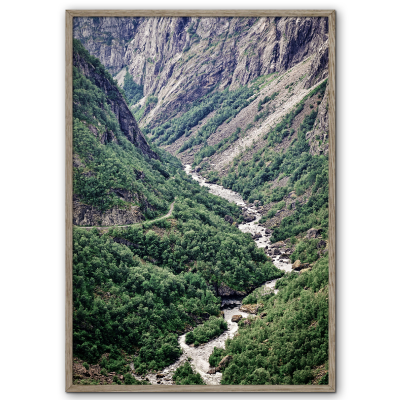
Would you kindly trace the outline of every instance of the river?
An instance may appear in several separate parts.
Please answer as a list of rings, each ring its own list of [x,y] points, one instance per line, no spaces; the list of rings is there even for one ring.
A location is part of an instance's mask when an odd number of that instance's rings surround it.
[[[224,310],[224,317],[228,324],[228,328],[223,334],[207,343],[194,347],[193,345],[189,346],[185,343],[185,334],[179,337],[179,344],[183,352],[180,358],[173,364],[167,367],[162,371],[156,374],[147,374],[146,377],[151,384],[170,385],[174,384],[172,377],[176,369],[187,361],[189,361],[194,371],[200,374],[204,382],[208,385],[219,385],[222,377],[222,373],[218,372],[214,374],[207,373],[210,368],[208,361],[209,357],[213,351],[214,347],[225,348],[225,343],[228,338],[233,338],[238,329],[238,324],[231,321],[233,315],[242,315],[244,319],[249,315],[239,310],[241,303],[241,299],[229,298],[222,298],[221,308]],[[216,184],[209,183],[200,175],[192,170],[190,165],[185,165],[185,172],[198,182],[202,186],[209,188],[209,192],[213,194],[235,203],[243,209],[247,214],[251,214],[255,216],[255,220],[241,224],[237,227],[243,232],[248,232],[253,235],[258,233],[262,236],[255,240],[257,247],[264,248],[271,244],[270,235],[266,233],[264,228],[258,225],[258,221],[261,219],[262,215],[258,212],[256,207],[248,205],[239,194],[233,191]],[[292,265],[286,260],[283,261],[279,256],[274,256],[272,259],[275,266],[284,271],[289,273],[292,269]],[[276,293],[275,284],[277,279],[267,282],[262,285],[266,290],[274,290]],[[136,379],[141,379],[138,375]]]

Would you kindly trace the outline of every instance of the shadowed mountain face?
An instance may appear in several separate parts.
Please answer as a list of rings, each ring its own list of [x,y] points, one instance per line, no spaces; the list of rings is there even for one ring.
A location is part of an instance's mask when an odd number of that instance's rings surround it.
[[[122,83],[127,70],[137,84],[143,86],[145,96],[153,95],[158,98],[157,105],[149,107],[142,116],[142,124],[152,127],[165,121],[180,110],[182,103],[192,102],[215,88],[221,90],[227,88],[231,90],[245,84],[260,76],[276,72],[282,73],[316,53],[327,41],[328,26],[326,18],[74,18],[74,37],[80,40],[88,51],[99,59],[112,74]],[[320,68],[314,67],[316,74],[327,65],[318,64]],[[306,83],[310,85],[314,83],[312,79]],[[140,105],[145,106],[145,98]]]

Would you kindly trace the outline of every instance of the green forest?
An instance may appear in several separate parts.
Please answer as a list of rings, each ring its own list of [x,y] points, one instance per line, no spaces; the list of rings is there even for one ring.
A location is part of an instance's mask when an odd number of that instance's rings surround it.
[[[230,385],[242,384],[261,385],[293,384],[299,385],[312,383],[317,371],[327,371],[328,364],[328,256],[323,256],[316,264],[312,270],[300,275],[293,272],[280,279],[275,286],[279,291],[276,295],[267,294],[264,298],[259,296],[258,301],[262,306],[258,311],[258,315],[250,317],[239,322],[239,335],[226,341],[226,350],[215,348],[209,360],[211,366],[216,366],[224,356],[230,355],[234,358],[223,371],[223,378],[221,384]],[[327,384],[328,374],[326,373],[315,383],[320,384]]]
[[[175,362],[182,354],[177,337],[186,332],[186,343],[196,348],[222,334],[228,326],[221,313],[220,287],[246,293],[243,304],[260,304],[258,314],[239,321],[239,335],[227,340],[225,349],[215,348],[209,359],[210,367],[216,367],[225,355],[232,355],[232,361],[222,369],[222,384],[322,384],[327,382],[327,374],[315,382],[316,371],[326,371],[328,364],[328,304],[327,300],[328,256],[318,251],[318,239],[304,239],[304,233],[311,228],[318,228],[325,240],[328,234],[328,156],[311,154],[306,134],[315,124],[318,108],[308,110],[295,133],[294,122],[308,98],[322,99],[326,88],[326,80],[306,96],[302,101],[264,136],[265,146],[245,160],[235,159],[226,176],[221,176],[215,171],[209,175],[209,179],[237,192],[248,202],[273,206],[259,223],[264,223],[282,209],[295,209],[273,229],[272,242],[291,238],[296,245],[290,259],[313,264],[312,269],[300,274],[296,272],[286,274],[274,265],[263,249],[258,248],[251,235],[240,231],[237,225],[243,221],[242,210],[235,204],[212,194],[186,174],[180,160],[161,148],[189,135],[196,129],[196,134],[185,140],[178,153],[199,147],[191,166],[200,165],[206,157],[223,152],[253,125],[234,130],[227,138],[210,147],[207,142],[211,135],[255,100],[259,91],[279,77],[277,73],[261,76],[233,90],[210,87],[208,93],[191,103],[183,104],[177,114],[159,126],[142,128],[157,158],[150,158],[126,137],[118,119],[114,101],[122,101],[131,107],[144,97],[144,87],[135,83],[127,68],[121,89],[97,58],[90,55],[78,40],[74,40],[74,55],[82,58],[97,76],[111,84],[112,91],[107,91],[76,62],[73,68],[73,171],[74,201],[93,207],[101,213],[138,206],[143,220],[126,228],[115,226],[90,229],[75,226],[73,230],[73,354],[86,370],[98,365],[103,376],[112,376],[112,384],[146,385],[145,374],[159,371]],[[174,373],[173,380],[176,385],[205,385],[204,380],[186,361]],[[271,102],[279,95],[278,91],[259,100],[253,123],[258,123],[269,116]],[[256,289],[265,282],[276,279],[277,294],[265,293]],[[148,106],[157,104],[158,98],[150,94],[142,108],[136,107],[136,118]],[[74,383],[99,384],[99,379],[85,378],[77,374]],[[310,194],[303,203],[286,200],[292,191],[298,196]],[[294,138],[287,151],[277,151],[276,146],[289,138]],[[288,177],[286,185],[271,188],[271,183],[281,177]],[[167,213],[171,206],[172,214],[166,218],[157,219]]]

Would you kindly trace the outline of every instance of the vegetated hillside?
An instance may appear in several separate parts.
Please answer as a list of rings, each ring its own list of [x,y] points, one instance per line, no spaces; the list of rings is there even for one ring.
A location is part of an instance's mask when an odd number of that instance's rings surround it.
[[[155,193],[154,188],[164,187],[156,201],[171,200],[177,197],[172,218],[125,229],[111,230],[99,237],[112,247],[118,245],[141,265],[151,266],[154,273],[168,272],[178,279],[185,275],[196,280],[195,290],[204,290],[200,298],[211,298],[221,292],[246,293],[268,277],[280,276],[266,255],[256,249],[252,240],[223,219],[227,214],[236,222],[241,220],[239,208],[212,196],[185,176],[173,154],[184,163],[190,163],[209,180],[239,192],[248,203],[255,204],[264,216],[260,223],[272,231],[272,245],[266,251],[267,255],[287,254],[297,269],[277,282],[278,294],[255,291],[244,302],[263,304],[256,317],[242,320],[237,336],[228,341],[224,352],[217,350],[212,356],[212,365],[217,365],[224,355],[229,355],[223,369],[223,384],[323,384],[328,382],[328,243],[328,164],[329,150],[327,65],[328,61],[327,20],[318,18],[164,19],[79,19],[75,21],[74,33],[91,53],[103,58],[125,92],[129,104],[149,141],[167,150],[172,156],[154,147],[160,163],[149,155],[145,160],[149,174],[157,179],[142,182],[145,190]],[[78,357],[94,360],[102,352],[126,352],[135,358],[135,367],[141,372],[162,367],[162,357],[170,360],[177,356],[179,349],[174,335],[204,318],[205,303],[196,303],[191,286],[182,281],[183,289],[171,302],[180,305],[180,314],[172,314],[168,326],[159,311],[170,304],[161,294],[157,280],[146,274],[143,287],[137,290],[139,305],[126,306],[137,295],[115,279],[110,281],[107,261],[99,256],[101,266],[99,276],[119,295],[106,316],[99,319],[104,326],[112,325],[114,332],[106,341],[102,335],[95,343],[92,330],[80,337]],[[166,349],[165,354],[151,350],[144,337],[129,336],[135,339],[127,344],[123,334],[114,342],[122,322],[130,314],[159,321],[148,338]],[[93,267],[89,256],[90,265],[79,274],[86,283],[75,304],[89,315],[96,315]],[[168,201],[163,206],[157,204],[149,218],[167,211]],[[189,370],[182,369],[182,377],[196,381]],[[141,299],[147,292],[154,296],[153,303]],[[87,250],[80,249],[78,256],[90,254],[91,244]],[[149,328],[145,322],[141,322],[139,333]],[[123,304],[122,313],[115,313],[116,306]],[[101,189],[110,196],[108,183]],[[98,349],[93,359],[88,349]],[[79,231],[79,236],[98,234]],[[123,368],[114,366],[114,371],[126,372]],[[112,140],[105,147],[116,148]],[[143,314],[140,304],[148,310]],[[206,314],[219,315],[211,310]]]
[[[275,72],[282,73],[317,53],[327,42],[328,25],[327,18],[168,18],[74,18],[74,37],[81,40],[86,49],[100,60],[123,86],[125,74],[130,74],[137,85],[143,88],[144,99],[139,101],[141,125],[153,128],[185,111],[187,106],[211,91],[227,89],[231,90],[247,84],[255,78]],[[308,87],[313,84],[315,78],[326,67],[323,62],[314,65],[314,72],[307,82]]]
[[[74,224],[83,207],[87,221],[110,227],[90,230],[75,227],[73,234],[73,290],[74,308],[73,321],[75,366],[74,371],[74,383],[91,384],[121,383],[132,384],[141,383],[131,377],[129,364],[133,361],[135,370],[139,375],[149,370],[158,370],[175,361],[181,352],[176,336],[213,315],[220,315],[218,293],[222,285],[228,291],[245,293],[253,287],[282,274],[256,245],[249,235],[241,233],[235,226],[241,210],[234,204],[212,195],[187,176],[178,160],[162,150],[148,146],[139,129],[129,130],[136,125],[129,111],[121,117],[126,103],[116,84],[98,60],[88,54],[77,40],[74,46]],[[171,217],[159,220],[153,218],[165,212],[173,200],[175,206]],[[112,227],[121,223],[143,222],[127,229]],[[88,220],[88,212],[97,213],[99,220]],[[132,210],[137,212],[137,220],[130,221]],[[111,219],[118,212],[118,221]]]
[[[221,384],[240,384],[263,385],[292,384],[300,385],[307,384],[328,384],[328,370],[329,366],[328,353],[328,259],[326,254],[317,262],[312,270],[299,275],[293,272],[278,281],[276,287],[280,290],[276,295],[272,293],[258,296],[258,302],[263,305],[258,309],[258,315],[249,317],[239,322],[239,333],[232,339],[227,339],[225,351],[215,348],[213,353],[210,357],[210,363],[215,366],[227,355],[230,362],[223,367]]]
[[[110,75],[95,57],[90,56],[76,39],[74,45],[73,91],[74,141],[74,225],[120,225],[134,223],[166,212],[174,198],[176,185],[169,175],[180,165],[171,163],[166,168],[162,166],[162,154],[151,149],[127,106],[124,96]]]
[[[236,207],[210,194],[187,179],[187,190],[179,197],[171,218],[147,223],[127,229],[116,228],[100,233],[96,230],[87,231],[75,227],[74,235],[74,355],[92,364],[98,364],[107,370],[125,374],[129,371],[127,360],[132,356],[136,372],[140,374],[150,369],[158,370],[172,363],[181,354],[176,336],[212,315],[219,315],[218,285],[227,284],[243,292],[270,279],[282,276],[282,272],[275,267],[261,250],[257,249],[249,235],[243,234],[217,214],[223,215]],[[108,358],[109,352],[121,355],[111,362]],[[184,198],[189,192],[191,200]]]

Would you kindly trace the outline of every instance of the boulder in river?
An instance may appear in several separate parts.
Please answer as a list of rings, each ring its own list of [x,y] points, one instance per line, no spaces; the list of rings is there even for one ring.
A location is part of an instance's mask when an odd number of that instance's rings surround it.
[[[233,315],[231,320],[232,322],[236,322],[236,323],[240,321],[243,317],[242,315]]]
[[[292,268],[292,269],[296,269],[300,267],[301,263],[301,261],[299,260],[297,260],[293,263]]]
[[[247,313],[256,314],[258,309],[260,308],[260,305],[258,304],[248,304],[246,305],[242,305],[239,310]]]
[[[245,214],[244,213],[243,218],[246,223],[254,221],[256,218],[256,216],[247,214]]]

